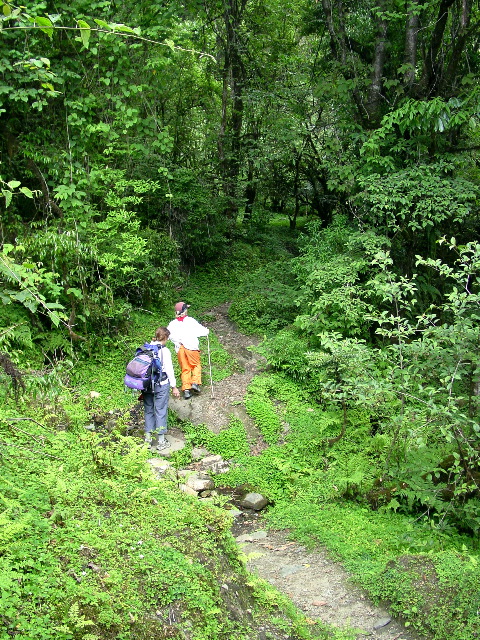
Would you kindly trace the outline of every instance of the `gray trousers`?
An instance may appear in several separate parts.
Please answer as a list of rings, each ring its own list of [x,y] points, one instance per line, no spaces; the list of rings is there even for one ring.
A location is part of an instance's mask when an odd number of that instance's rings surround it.
[[[150,433],[154,431],[158,434],[165,434],[167,430],[167,420],[168,404],[170,388],[170,383],[162,385],[156,384],[154,393],[143,392],[143,396],[145,420],[145,433]]]

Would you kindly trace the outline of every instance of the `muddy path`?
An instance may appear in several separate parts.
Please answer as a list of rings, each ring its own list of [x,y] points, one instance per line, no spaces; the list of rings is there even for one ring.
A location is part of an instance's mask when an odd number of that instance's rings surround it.
[[[413,634],[399,622],[392,618],[385,607],[374,605],[363,590],[353,584],[348,574],[339,563],[333,560],[325,549],[321,548],[310,550],[290,538],[288,531],[271,529],[255,514],[235,524],[233,533],[242,551],[248,558],[247,567],[289,597],[292,602],[310,619],[317,620],[341,629],[353,629],[355,639],[369,638],[381,640],[419,640],[419,636]]]

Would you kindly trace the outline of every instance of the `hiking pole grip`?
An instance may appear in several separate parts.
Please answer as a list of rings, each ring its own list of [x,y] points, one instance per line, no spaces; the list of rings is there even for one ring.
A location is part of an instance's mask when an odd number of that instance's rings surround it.
[[[209,336],[207,333],[207,342],[208,352],[209,372],[210,376],[211,392],[211,398],[214,399],[214,391],[213,384],[212,371],[211,360],[210,347]]]

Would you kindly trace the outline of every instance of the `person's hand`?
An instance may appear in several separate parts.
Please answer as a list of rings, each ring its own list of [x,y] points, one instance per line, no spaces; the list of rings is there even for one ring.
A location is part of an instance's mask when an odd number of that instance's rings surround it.
[[[175,386],[172,390],[172,393],[174,397],[179,398],[180,396],[180,392],[178,388],[176,387]]]

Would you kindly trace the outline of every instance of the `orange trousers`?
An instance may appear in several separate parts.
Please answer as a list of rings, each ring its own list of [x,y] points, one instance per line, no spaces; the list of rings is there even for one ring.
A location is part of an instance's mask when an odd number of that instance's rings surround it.
[[[189,350],[182,346],[181,346],[177,354],[178,360],[181,370],[182,391],[190,389],[193,383],[201,385],[201,370],[200,351],[196,350]]]

